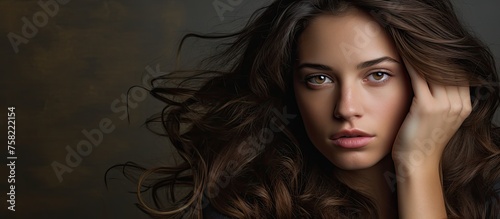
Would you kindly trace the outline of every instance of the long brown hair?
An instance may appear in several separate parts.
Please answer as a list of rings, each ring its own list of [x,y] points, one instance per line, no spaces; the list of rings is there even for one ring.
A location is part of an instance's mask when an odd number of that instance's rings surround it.
[[[331,174],[332,166],[308,140],[295,103],[291,80],[296,52],[296,40],[311,19],[322,14],[338,14],[350,7],[361,9],[371,14],[385,29],[393,39],[400,55],[428,80],[437,83],[451,85],[469,84],[473,103],[473,111],[448,144],[442,158],[443,187],[448,216],[455,218],[475,218],[500,217],[499,197],[495,194],[494,185],[500,178],[500,135],[491,120],[499,103],[498,79],[493,58],[487,47],[463,28],[455,14],[451,3],[447,0],[416,0],[398,1],[376,0],[279,0],[255,12],[243,30],[228,35],[186,35],[180,45],[188,38],[221,39],[224,50],[218,55],[207,59],[201,70],[177,71],[153,80],[151,94],[167,104],[160,114],[150,119],[147,124],[161,123],[163,129],[157,132],[168,137],[181,159],[178,165],[144,169],[138,181],[139,207],[154,217],[201,218],[204,208],[208,206],[231,218],[255,218],[259,217],[292,218],[374,218],[377,214],[376,205],[370,197],[351,188]],[[152,189],[152,202],[148,202],[143,195],[143,189]],[[178,78],[179,84],[165,85]],[[201,86],[189,83],[203,81]]]

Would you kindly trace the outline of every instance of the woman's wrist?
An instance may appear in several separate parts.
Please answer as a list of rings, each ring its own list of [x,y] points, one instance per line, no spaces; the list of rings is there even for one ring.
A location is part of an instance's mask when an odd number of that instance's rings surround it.
[[[401,177],[405,177],[409,175],[420,175],[433,172],[439,174],[440,168],[441,153],[437,154],[427,154],[421,151],[416,150],[408,152],[393,152],[392,156],[394,164],[396,175]]]
[[[398,184],[397,188],[398,194],[400,217],[403,218],[446,218],[446,210],[444,200],[444,196],[441,181],[439,162],[436,163],[432,162],[423,163],[419,165],[412,165],[408,163],[403,163],[399,162],[399,167],[396,165],[396,175],[398,178]]]

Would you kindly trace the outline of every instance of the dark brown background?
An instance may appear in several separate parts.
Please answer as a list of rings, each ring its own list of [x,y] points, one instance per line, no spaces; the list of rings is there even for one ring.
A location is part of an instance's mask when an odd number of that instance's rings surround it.
[[[0,131],[6,133],[6,114],[8,106],[16,106],[16,141],[17,145],[16,178],[16,213],[7,212],[7,158],[6,146],[2,146],[0,160],[0,184],[1,218],[147,218],[134,207],[135,196],[125,192],[133,186],[122,180],[113,180],[109,191],[104,188],[104,171],[113,164],[134,161],[150,166],[172,162],[167,140],[155,136],[141,126],[146,118],[159,110],[160,105],[150,97],[138,102],[136,108],[130,108],[130,125],[122,116],[125,112],[111,109],[112,104],[126,94],[128,88],[134,85],[141,85],[144,77],[150,77],[151,69],[166,72],[172,69],[172,60],[179,37],[188,32],[204,33],[236,30],[253,10],[269,1],[242,0],[241,4],[233,6],[234,10],[224,13],[222,22],[213,6],[213,0],[122,0],[70,0],[66,5],[59,4],[59,11],[52,17],[48,17],[48,21],[28,43],[19,45],[19,52],[15,53],[7,37],[9,31],[21,35],[22,16],[32,21],[33,15],[42,10],[35,0],[0,0],[0,73],[2,125]],[[455,1],[459,14],[468,26],[473,30],[490,46],[496,57],[500,57],[499,2],[494,0],[470,1]],[[116,128],[110,134],[103,134],[102,142],[74,168],[73,172],[62,174],[63,179],[60,183],[50,165],[55,161],[64,164],[68,146],[74,150],[80,141],[86,139],[81,130],[98,129],[101,119],[109,119]],[[192,57],[200,57],[210,50],[203,49],[185,54],[187,66]],[[5,142],[5,134],[0,138]]]

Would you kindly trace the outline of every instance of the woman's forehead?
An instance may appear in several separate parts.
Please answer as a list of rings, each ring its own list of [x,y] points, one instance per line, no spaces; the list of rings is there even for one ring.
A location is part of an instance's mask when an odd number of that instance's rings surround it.
[[[351,9],[339,15],[320,15],[313,19],[299,37],[297,48],[298,48],[298,56],[299,62],[306,61],[310,61],[320,63],[341,64],[353,64],[360,63],[366,60],[370,60],[382,57],[391,57],[396,60],[399,60],[399,55],[392,39],[381,26],[377,23],[375,19],[365,12],[357,9]]]

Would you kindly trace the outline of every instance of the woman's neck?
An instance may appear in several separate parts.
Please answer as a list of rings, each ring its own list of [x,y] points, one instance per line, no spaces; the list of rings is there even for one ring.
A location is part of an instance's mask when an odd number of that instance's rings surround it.
[[[394,165],[390,155],[388,155],[375,165],[366,169],[358,170],[346,170],[336,169],[335,173],[340,180],[353,189],[369,196],[375,203],[378,209],[379,218],[397,218],[397,196],[394,181]]]

